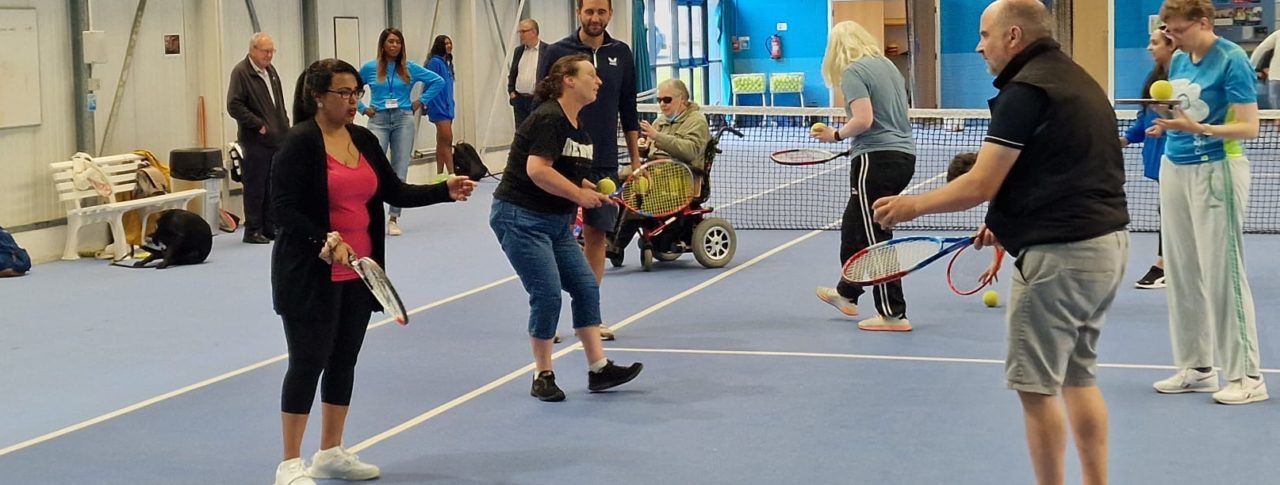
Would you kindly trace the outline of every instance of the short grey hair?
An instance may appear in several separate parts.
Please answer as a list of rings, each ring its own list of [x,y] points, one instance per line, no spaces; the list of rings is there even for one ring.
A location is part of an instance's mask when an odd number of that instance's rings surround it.
[[[252,35],[250,41],[249,47],[252,49],[257,47],[260,41],[271,38],[270,35],[264,32],[257,32]]]
[[[540,33],[540,29],[539,25],[537,21],[531,18],[525,19],[520,21],[521,24],[525,24],[529,26],[535,33]]]
[[[686,84],[680,79],[676,78],[672,78],[659,83],[659,89],[666,87],[671,87],[681,94],[685,100],[690,100],[691,96]]]

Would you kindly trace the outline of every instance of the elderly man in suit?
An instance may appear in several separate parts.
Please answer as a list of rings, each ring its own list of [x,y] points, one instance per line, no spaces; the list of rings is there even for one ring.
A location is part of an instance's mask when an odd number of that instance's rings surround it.
[[[547,48],[547,44],[539,40],[539,25],[534,19],[524,19],[519,24],[519,31],[521,46],[515,52],[508,76],[508,90],[511,104],[514,110],[515,124],[517,128],[536,106],[533,94],[538,81],[537,74],[540,55]]]
[[[249,54],[231,72],[227,100],[228,113],[238,124],[238,140],[243,150],[242,181],[244,188],[245,232],[243,238],[245,243],[260,244],[269,243],[275,236],[269,203],[269,177],[271,161],[289,126],[280,78],[272,64],[275,51],[274,42],[269,35],[259,32],[251,37]]]

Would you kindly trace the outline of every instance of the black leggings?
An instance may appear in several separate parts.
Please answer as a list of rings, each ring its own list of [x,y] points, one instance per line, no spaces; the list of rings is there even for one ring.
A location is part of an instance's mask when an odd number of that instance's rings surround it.
[[[356,362],[367,328],[373,307],[372,296],[361,280],[330,284],[330,295],[326,300],[329,307],[319,319],[282,316],[289,353],[288,369],[283,382],[281,411],[293,414],[309,414],[320,378],[322,403],[345,406],[350,404]]]
[[[850,189],[850,198],[842,219],[840,261],[841,265],[856,252],[869,246],[893,238],[892,232],[884,229],[873,220],[871,207],[878,198],[900,194],[906,187],[914,175],[915,155],[893,151],[872,152],[855,157],[851,166]],[[873,287],[873,294],[878,314],[889,317],[906,318],[906,306],[900,280]],[[836,286],[840,295],[856,303],[865,288],[842,281]]]

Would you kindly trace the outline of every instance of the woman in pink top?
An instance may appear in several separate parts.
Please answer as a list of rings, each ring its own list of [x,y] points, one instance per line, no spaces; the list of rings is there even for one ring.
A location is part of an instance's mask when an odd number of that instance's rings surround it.
[[[352,123],[364,87],[354,67],[340,60],[328,59],[313,63],[305,74],[305,89],[299,90],[295,104],[305,109],[294,113],[302,121],[290,130],[272,165],[272,202],[281,229],[272,253],[273,307],[282,318],[289,351],[289,365],[283,382],[282,401],[283,462],[277,467],[276,485],[314,485],[312,478],[365,480],[377,477],[381,472],[341,447],[343,429],[351,396],[355,364],[372,311],[382,309],[348,264],[348,256],[368,256],[385,267],[384,203],[400,207],[415,207],[455,200],[466,200],[476,184],[462,177],[451,177],[445,182],[426,186],[405,184],[395,173],[372,132]],[[318,382],[320,387],[323,413],[320,451],[316,453],[309,471],[300,457],[301,442]]]

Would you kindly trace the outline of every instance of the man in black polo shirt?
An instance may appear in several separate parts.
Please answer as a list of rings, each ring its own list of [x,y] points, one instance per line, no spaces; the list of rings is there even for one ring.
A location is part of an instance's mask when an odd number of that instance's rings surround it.
[[[595,102],[583,108],[579,116],[588,131],[594,146],[593,164],[588,179],[594,183],[606,177],[618,182],[618,162],[617,128],[620,121],[624,132],[632,169],[640,167],[639,134],[633,52],[627,44],[610,36],[606,30],[613,12],[611,0],[576,0],[577,14],[581,27],[572,34],[549,46],[539,60],[538,79],[544,78],[552,65],[562,57],[581,53],[590,57],[602,82]],[[583,210],[583,226],[584,252],[598,282],[602,281],[605,266],[606,236],[616,226],[618,211],[614,205],[606,205],[598,208]],[[606,340],[613,340],[613,332],[606,326],[601,326],[601,335]]]
[[[1069,415],[1087,485],[1107,483],[1107,413],[1104,399],[1095,384],[1097,341],[1105,314],[1122,279],[1128,253],[1128,216],[1123,188],[1124,168],[1114,112],[1102,87],[1064,53],[1051,36],[1052,16],[1037,0],[999,0],[987,8],[982,17],[978,50],[985,58],[1000,93],[989,102],[992,120],[973,170],[940,189],[918,196],[884,197],[874,204],[876,222],[888,226],[926,214],[964,210],[991,200],[985,226],[977,232],[978,245],[999,244],[1018,259],[1006,316],[1008,325],[1007,385],[1018,392],[1024,409],[1027,441],[1038,483],[1062,483],[1066,442],[1065,419]],[[1066,417],[1055,396],[1060,391],[1066,404]]]

